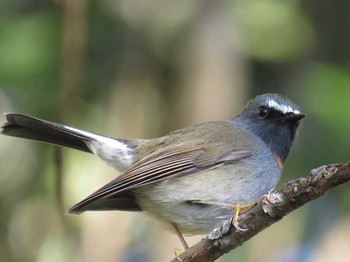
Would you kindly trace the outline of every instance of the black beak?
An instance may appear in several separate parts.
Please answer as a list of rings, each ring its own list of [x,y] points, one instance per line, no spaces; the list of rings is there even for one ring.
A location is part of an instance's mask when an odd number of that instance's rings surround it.
[[[293,123],[297,123],[298,122],[306,116],[306,114],[302,113],[295,114],[293,113],[291,114],[290,114],[284,117],[284,121]]]

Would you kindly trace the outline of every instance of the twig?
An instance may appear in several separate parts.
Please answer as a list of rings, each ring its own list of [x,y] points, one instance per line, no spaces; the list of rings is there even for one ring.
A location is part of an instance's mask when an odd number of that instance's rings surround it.
[[[287,183],[278,191],[272,194],[269,198],[271,202],[267,201],[262,201],[257,205],[246,213],[240,216],[240,225],[248,230],[244,232],[231,229],[227,234],[216,240],[210,240],[206,238],[201,241],[187,250],[178,257],[173,259],[172,262],[180,261],[203,262],[213,261],[224,254],[231,251],[266,228],[282,219],[283,217],[307,203],[321,196],[329,190],[350,180],[350,161],[345,164],[333,164],[325,166],[312,170],[309,176],[292,180]]]

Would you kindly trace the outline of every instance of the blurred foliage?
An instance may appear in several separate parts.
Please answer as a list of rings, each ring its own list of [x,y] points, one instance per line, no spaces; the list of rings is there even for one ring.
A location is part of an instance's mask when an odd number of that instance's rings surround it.
[[[122,0],[118,1],[49,0],[2,0],[0,4],[0,112],[16,111],[117,137],[154,137],[183,126],[208,120],[228,118],[235,114],[250,97],[267,92],[278,92],[291,98],[300,105],[307,115],[286,167],[281,183],[306,174],[311,169],[324,164],[349,161],[350,135],[350,67],[349,1],[306,0],[268,0],[172,1],[151,0],[145,1]],[[64,216],[64,210],[116,176],[116,172],[90,155],[70,150],[57,151],[53,147],[32,142],[0,136],[0,261],[166,261],[173,257],[173,249],[180,246],[178,240],[160,225],[151,223],[143,215],[120,212],[87,213],[79,217]],[[350,254],[347,245],[350,239],[349,186],[345,185],[294,213],[224,257],[220,261],[347,261]],[[190,243],[195,243],[201,237],[190,237]]]
[[[241,23],[243,33],[247,52],[253,57],[257,59],[272,61],[276,62],[291,61],[298,59],[306,53],[311,48],[314,39],[313,30],[309,20],[304,11],[300,8],[299,1],[265,1],[249,0],[247,1],[239,1],[238,7],[236,13],[238,19]]]

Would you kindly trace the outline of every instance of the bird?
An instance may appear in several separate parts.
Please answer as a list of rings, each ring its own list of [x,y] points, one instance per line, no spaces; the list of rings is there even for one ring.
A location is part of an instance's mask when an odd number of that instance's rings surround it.
[[[111,166],[122,172],[121,174],[67,210],[67,214],[80,214],[86,211],[106,211],[110,210],[129,211],[143,211],[161,221],[176,233],[185,249],[189,249],[183,235],[207,234],[212,239],[217,238],[228,231],[227,226],[232,224],[238,230],[246,230],[239,225],[239,214],[251,207],[274,188],[280,179],[284,165],[302,120],[306,115],[302,113],[299,106],[283,95],[270,93],[257,96],[250,100],[239,114],[229,120],[213,121],[193,125],[176,130],[158,138],[146,139],[128,139],[114,138],[17,113],[5,113],[7,121],[1,127],[1,133],[5,135],[29,139],[71,148],[94,154]]]

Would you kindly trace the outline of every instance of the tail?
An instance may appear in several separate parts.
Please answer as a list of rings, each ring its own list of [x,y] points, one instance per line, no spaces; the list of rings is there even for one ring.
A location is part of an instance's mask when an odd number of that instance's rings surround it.
[[[120,170],[124,170],[130,166],[133,162],[132,159],[134,150],[137,145],[144,140],[132,140],[116,139],[89,132],[63,125],[16,113],[5,113],[7,122],[1,126],[1,133],[5,135],[29,139],[38,141],[67,147],[95,154],[105,161],[109,164]]]
[[[7,121],[2,127],[1,133],[5,135],[35,140],[52,144],[64,146],[92,153],[92,152],[85,142],[91,142],[91,138],[82,135],[69,129],[65,126],[39,119],[20,114],[5,113]]]

